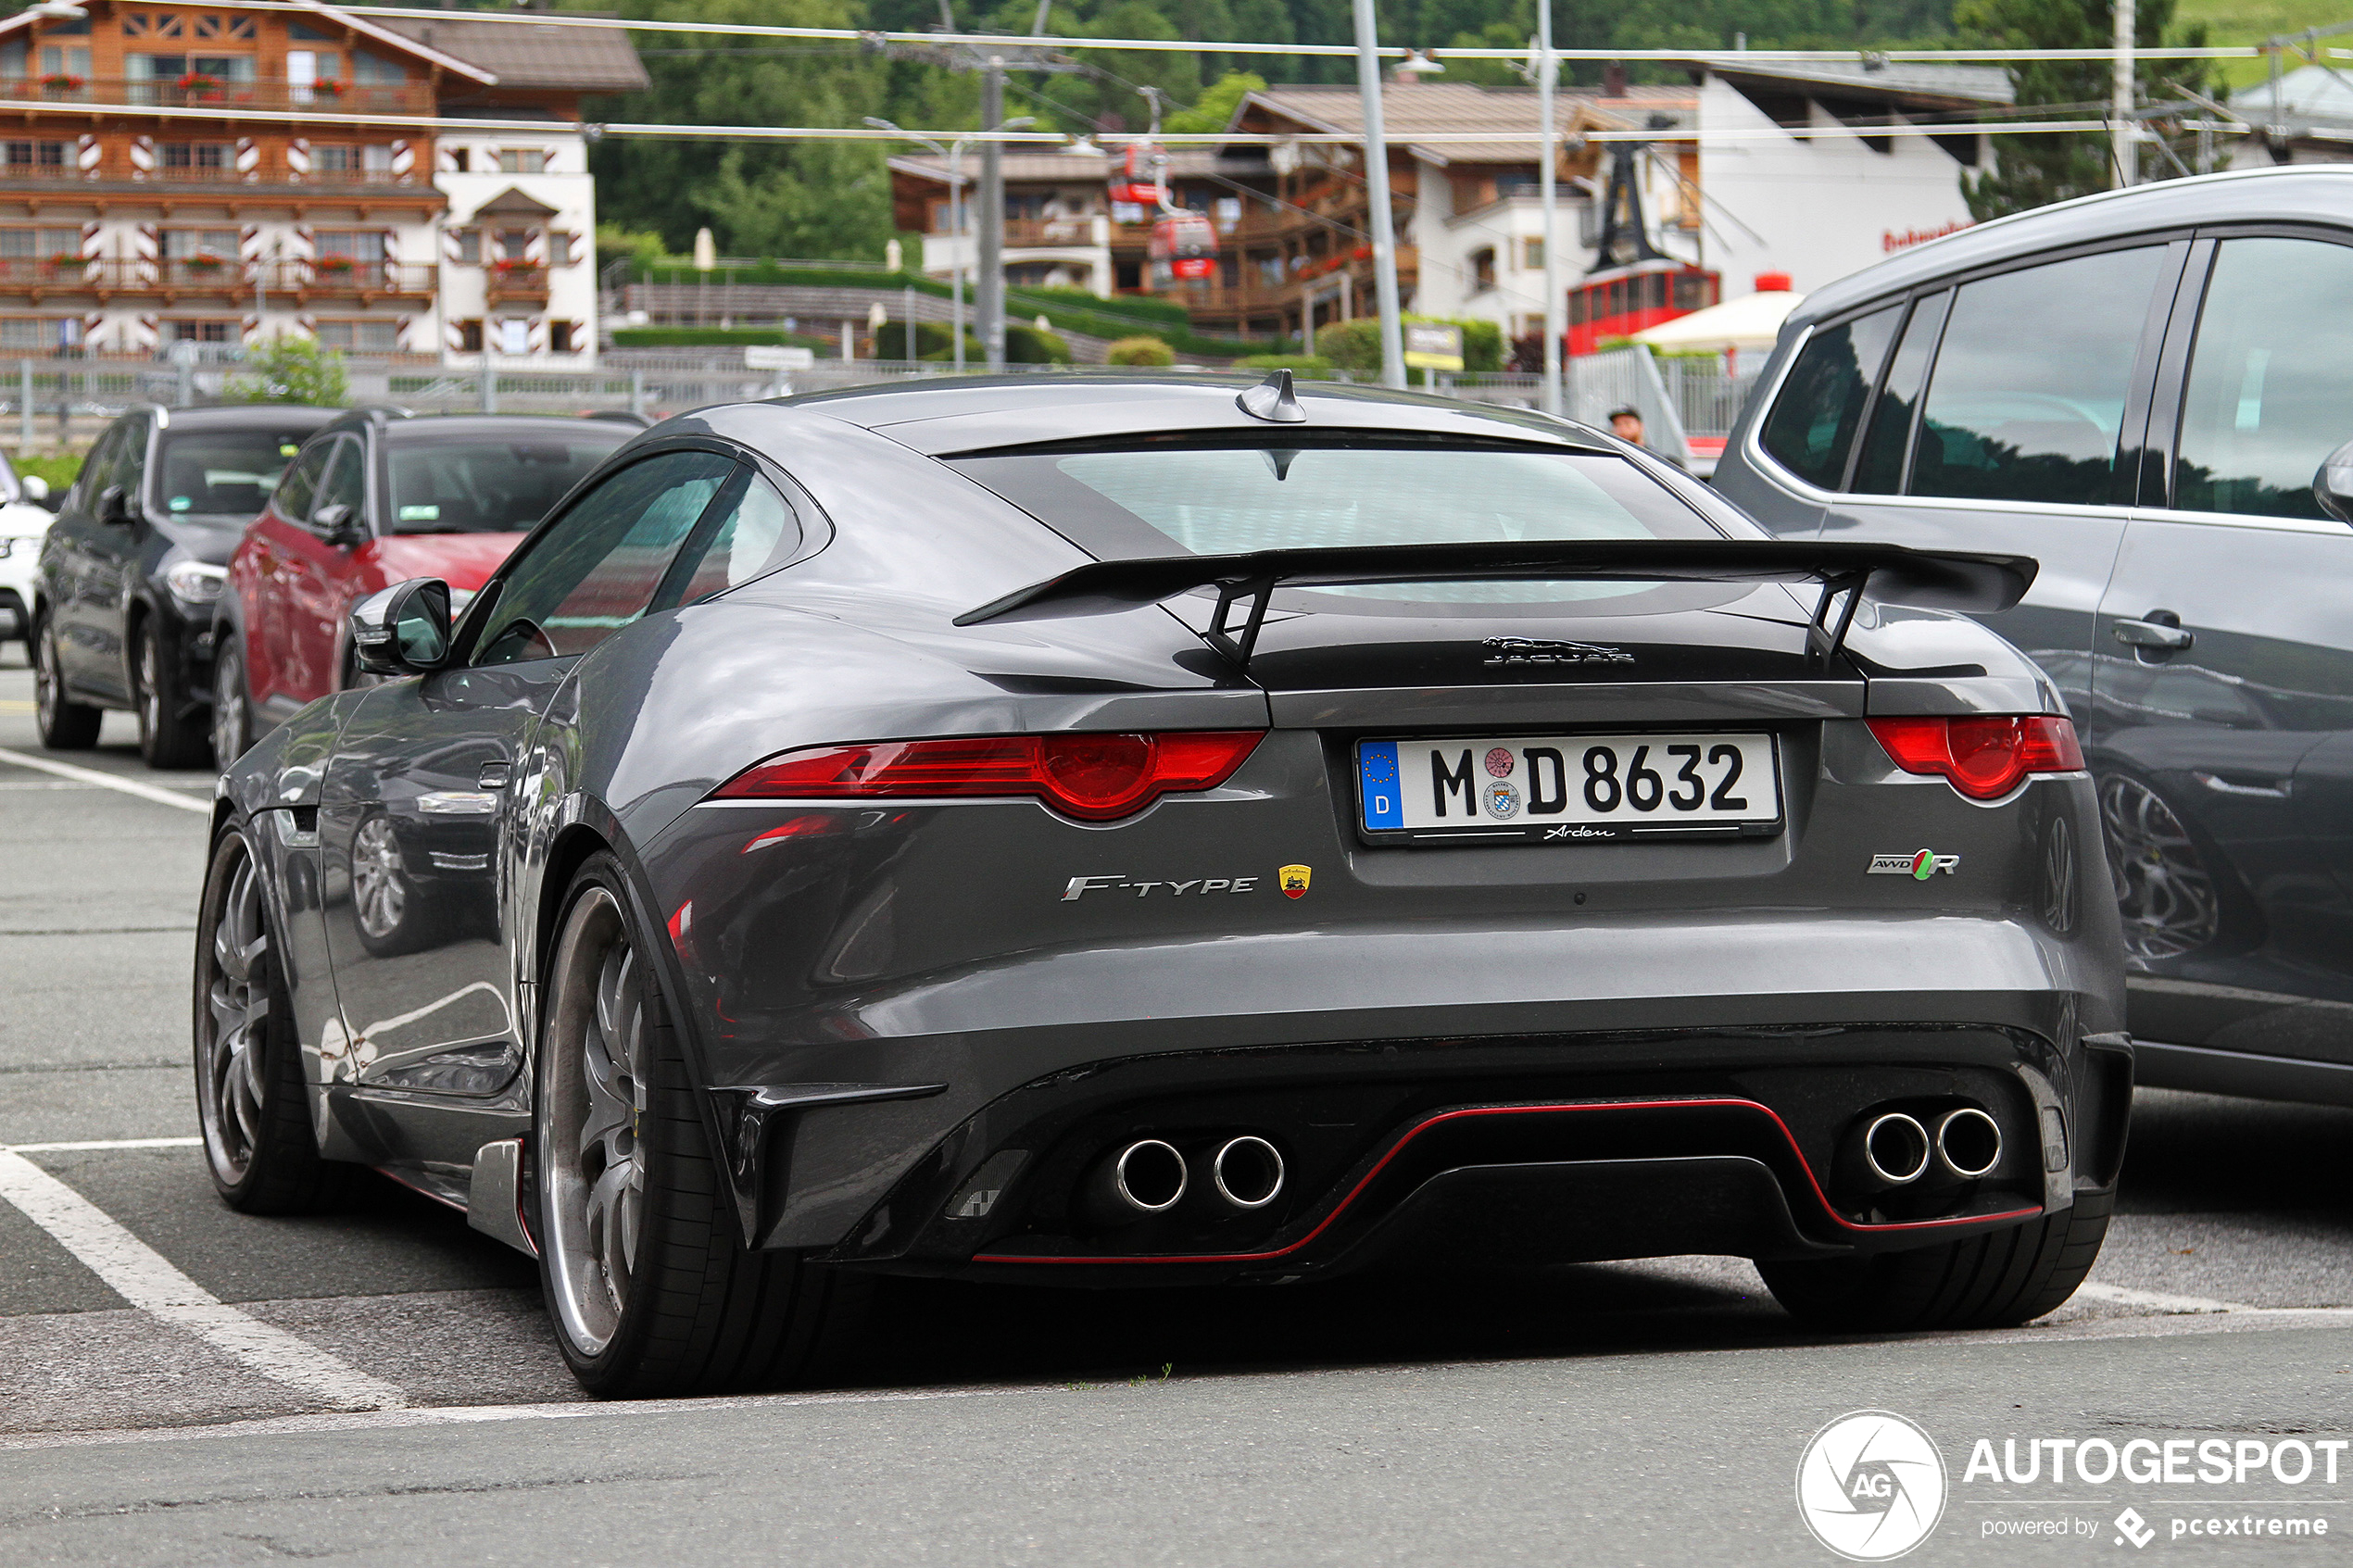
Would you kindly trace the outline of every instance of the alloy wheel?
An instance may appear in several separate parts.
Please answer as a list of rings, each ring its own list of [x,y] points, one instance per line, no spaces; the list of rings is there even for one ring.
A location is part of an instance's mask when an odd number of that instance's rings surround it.
[[[648,1109],[649,1047],[641,973],[618,903],[605,888],[591,886],[574,905],[553,969],[555,990],[546,1040],[544,1223],[558,1305],[567,1336],[585,1357],[598,1354],[617,1331],[638,1260],[648,1184],[639,1124]]]
[[[62,699],[62,683],[59,671],[53,628],[44,621],[35,640],[34,650],[34,677],[36,710],[42,730],[46,734],[57,727],[59,705]]]
[[[400,850],[392,822],[381,815],[365,822],[355,836],[352,852],[352,887],[356,914],[362,932],[379,941],[393,935],[402,924],[409,896],[403,872]]]
[[[215,689],[211,722],[211,735],[216,766],[225,771],[246,749],[242,675],[237,654],[223,650],[216,665]]]
[[[160,732],[163,722],[159,640],[151,625],[141,628],[137,659],[137,704],[142,740],[150,744]]]
[[[2212,943],[2220,933],[2221,916],[2219,893],[2183,822],[2163,797],[2134,778],[2118,775],[2101,779],[2098,789],[2101,822],[2120,912],[2128,962],[2137,967],[2193,951]]]
[[[199,949],[205,1006],[197,1017],[200,1121],[208,1154],[222,1184],[233,1185],[245,1179],[262,1129],[264,1083],[263,1043],[269,1011],[268,940],[258,866],[239,839],[237,863],[210,918],[209,935]]]

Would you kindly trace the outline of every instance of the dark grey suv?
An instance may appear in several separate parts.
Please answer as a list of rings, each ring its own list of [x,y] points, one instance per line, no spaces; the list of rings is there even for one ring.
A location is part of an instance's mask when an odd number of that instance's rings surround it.
[[[1793,317],[1715,477],[1721,491],[1780,535],[2022,552],[2043,564],[2026,601],[1988,621],[2035,658],[2066,693],[2095,774],[2132,972],[2131,1015],[2143,1083],[2353,1104],[2353,525],[2318,470],[2353,434],[2353,167],[2236,172],[2095,196],[1985,225],[1892,258],[1810,296]]]

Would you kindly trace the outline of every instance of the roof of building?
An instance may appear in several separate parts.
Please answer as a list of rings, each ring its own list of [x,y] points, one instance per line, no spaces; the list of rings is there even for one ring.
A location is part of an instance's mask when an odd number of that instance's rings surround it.
[[[381,25],[418,44],[471,63],[494,74],[499,86],[512,88],[566,89],[591,94],[623,93],[647,88],[649,80],[624,30],[568,25],[527,25],[467,19],[461,12],[431,19],[403,17],[381,19]]]
[[[556,216],[560,209],[539,201],[522,191],[519,187],[511,186],[476,207],[472,216],[513,217],[534,219],[542,219]]]
[[[1881,99],[1894,107],[1949,108],[2013,103],[2015,92],[2005,69],[1993,66],[1767,58],[1733,63],[1717,56],[1690,62],[1690,69],[1708,71],[1730,81],[1770,84],[1785,90],[1819,93],[1841,98]]]
[[[1540,122],[1539,94],[1531,87],[1491,87],[1467,83],[1416,82],[1385,84],[1382,95],[1384,128],[1391,142],[1406,141],[1416,157],[1434,163],[1535,163]],[[1651,123],[1654,117],[1666,117],[1668,130],[1688,126],[1696,107],[1695,90],[1688,86],[1629,86],[1622,95],[1605,96],[1595,89],[1565,88],[1557,95],[1561,128],[1566,130],[1574,114],[1634,128]],[[1357,134],[1363,131],[1361,102],[1354,85],[1286,85],[1251,93],[1238,109],[1235,124],[1254,107],[1327,133]],[[1491,142],[1458,140],[1483,132],[1508,133]]]
[[[2335,124],[2353,121],[2353,83],[2337,70],[2316,63],[2289,71],[2279,78],[2276,104],[2271,81],[2240,90],[2227,99],[2231,107],[2249,116],[2267,119],[2281,116],[2301,120]]]

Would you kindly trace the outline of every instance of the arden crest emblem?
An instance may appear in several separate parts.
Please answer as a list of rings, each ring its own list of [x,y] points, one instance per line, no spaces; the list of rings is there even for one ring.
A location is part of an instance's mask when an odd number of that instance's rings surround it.
[[[1634,662],[1633,656],[1617,647],[1571,641],[1511,637],[1486,638],[1482,644],[1487,657],[1482,661],[1486,666],[1561,665]]]
[[[1295,899],[1303,897],[1308,890],[1313,869],[1305,865],[1287,865],[1278,870],[1278,884],[1285,897]]]

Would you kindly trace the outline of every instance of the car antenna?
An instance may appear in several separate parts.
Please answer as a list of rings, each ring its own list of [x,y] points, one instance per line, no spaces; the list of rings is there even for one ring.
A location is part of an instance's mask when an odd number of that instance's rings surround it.
[[[1286,423],[1305,422],[1307,416],[1294,395],[1292,372],[1288,369],[1277,369],[1272,371],[1265,382],[1239,394],[1235,401],[1244,413],[1263,420]]]

